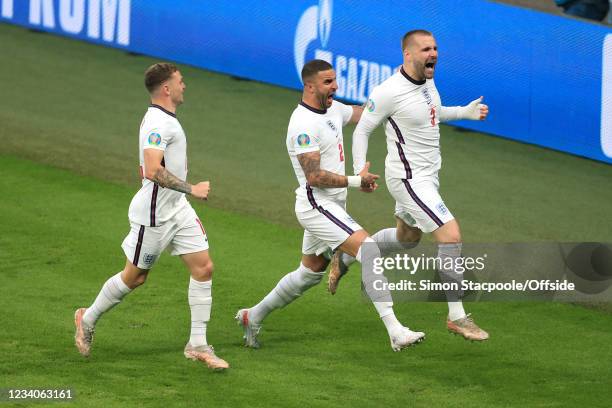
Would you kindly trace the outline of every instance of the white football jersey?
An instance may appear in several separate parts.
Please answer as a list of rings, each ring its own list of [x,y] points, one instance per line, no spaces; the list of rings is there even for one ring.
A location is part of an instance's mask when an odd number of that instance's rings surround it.
[[[433,79],[415,81],[406,74],[403,68],[374,89],[369,99],[353,136],[354,144],[353,152],[354,170],[356,174],[365,166],[368,136],[384,120],[387,145],[387,152],[385,167],[387,177],[407,179],[436,176],[441,166],[439,120],[441,100]],[[362,151],[357,145],[358,138],[361,142],[365,139],[366,151]]]
[[[170,173],[182,180],[186,180],[187,170],[186,136],[175,114],[157,105],[150,105],[141,123],[139,137],[140,166],[142,181],[142,187],[132,199],[129,209],[129,220],[140,225],[156,227],[162,225],[176,214],[183,206],[188,204],[185,194],[171,189],[163,188],[152,181],[144,178],[145,171],[144,154],[144,149],[156,149],[164,152],[162,164]]]
[[[296,211],[306,211],[313,208],[313,203],[322,200],[330,200],[342,202],[346,201],[347,188],[320,188],[308,186],[304,172],[298,160],[297,155],[310,152],[319,151],[321,156],[320,163],[320,168],[341,175],[345,175],[345,159],[342,128],[349,122],[353,112],[352,107],[333,100],[332,106],[325,110],[315,109],[301,102],[293,112],[289,123],[286,141],[287,148],[299,185],[296,191]]]

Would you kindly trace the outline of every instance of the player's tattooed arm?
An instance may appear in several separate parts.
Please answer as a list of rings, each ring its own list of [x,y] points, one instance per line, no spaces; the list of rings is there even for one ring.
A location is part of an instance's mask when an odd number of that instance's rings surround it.
[[[333,188],[348,187],[348,177],[324,170],[320,169],[320,153],[317,151],[314,152],[310,152],[297,155],[298,160],[302,168],[307,179],[307,181],[310,186],[322,188]]]
[[[153,181],[162,187],[167,188],[187,194],[191,194],[192,190],[192,186],[185,181],[181,180],[168,171],[165,167],[159,167],[154,174],[152,180]]]
[[[166,169],[163,164],[164,156],[164,151],[151,148],[145,148],[143,153],[144,159],[144,177],[154,182],[161,187],[168,188],[173,190],[191,195],[197,198],[206,199],[209,190],[209,186],[200,187],[200,183],[192,185],[180,179]]]

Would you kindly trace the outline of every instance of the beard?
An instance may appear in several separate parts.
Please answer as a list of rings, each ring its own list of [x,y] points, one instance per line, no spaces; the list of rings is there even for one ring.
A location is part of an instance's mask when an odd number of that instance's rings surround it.
[[[319,103],[320,107],[322,110],[326,110],[327,108],[331,107],[331,102],[333,102],[333,98],[332,94],[320,94],[318,98]],[[331,100],[329,100],[330,96],[332,96]]]
[[[179,105],[183,104],[184,99],[182,94],[178,96],[174,96],[176,97],[172,98],[172,102],[173,102],[175,106],[179,106]]]
[[[413,65],[414,71],[417,77],[416,79],[418,80],[431,79],[434,77],[435,69],[435,62],[433,67],[429,68],[425,65],[429,62],[426,61],[422,63],[420,63],[414,62]]]

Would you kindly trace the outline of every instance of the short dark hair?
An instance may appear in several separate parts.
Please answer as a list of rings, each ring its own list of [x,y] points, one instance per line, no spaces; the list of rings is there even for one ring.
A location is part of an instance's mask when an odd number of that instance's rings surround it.
[[[328,70],[333,69],[332,65],[328,62],[323,60],[318,59],[314,59],[306,63],[303,67],[301,73],[301,78],[303,83],[310,79],[314,76],[319,72]]]
[[[144,82],[147,89],[149,93],[153,93],[162,83],[166,81],[172,76],[174,72],[178,71],[177,66],[171,63],[167,63],[163,62],[154,64],[148,68],[145,72],[145,78]]]
[[[422,35],[433,36],[433,34],[429,31],[422,29],[418,29],[409,31],[403,36],[402,41],[402,50],[405,50],[411,41],[414,36],[419,34]]]

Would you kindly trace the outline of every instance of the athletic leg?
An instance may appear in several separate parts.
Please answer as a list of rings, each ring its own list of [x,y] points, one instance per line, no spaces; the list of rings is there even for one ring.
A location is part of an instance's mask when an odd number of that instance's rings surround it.
[[[396,228],[387,228],[379,231],[371,237],[377,244],[380,250],[382,256],[386,256],[398,252],[414,248],[418,245],[422,236],[422,231],[418,228],[409,225],[396,215],[397,224]],[[331,261],[331,266],[328,278],[328,289],[331,294],[335,294],[341,278],[347,273],[350,266],[356,259],[352,256],[342,251],[337,251]]]
[[[461,257],[461,249],[462,249],[460,228],[457,221],[453,219],[431,233],[438,244],[438,257],[440,258],[442,267],[440,271],[440,277],[443,282],[455,283],[460,286],[463,278],[463,273],[455,270],[458,264],[457,260]],[[446,294],[449,310],[447,322],[447,326],[450,331],[462,335],[465,339],[482,341],[488,339],[488,333],[478,327],[470,316],[466,314],[460,296],[462,290],[448,290]],[[450,268],[445,268],[446,264],[454,266]]]
[[[421,332],[414,332],[400,323],[396,317],[393,308],[393,303],[390,292],[386,289],[382,290],[374,290],[374,280],[381,281],[383,287],[387,282],[385,275],[374,275],[371,270],[374,259],[381,257],[380,250],[376,242],[369,236],[365,230],[359,230],[352,234],[340,247],[343,252],[354,256],[356,260],[362,264],[362,281],[366,292],[372,301],[375,308],[384,324],[390,338],[391,346],[394,351],[398,351],[413,344],[418,343],[424,338],[425,334]]]
[[[75,337],[75,343],[80,353],[84,356],[89,356],[93,340],[93,336],[96,323],[100,317],[122,301],[123,298],[134,289],[143,284],[146,280],[149,270],[142,269],[137,267],[127,260],[124,269],[107,280],[104,284],[92,305],[88,308],[79,308],[75,313],[75,324],[76,328]]]
[[[223,370],[229,368],[229,364],[215,354],[213,346],[208,344],[206,336],[207,326],[211,316],[212,298],[212,278],[214,266],[210,256],[208,250],[205,250],[196,252],[179,255],[186,266],[190,273],[190,282],[188,292],[188,300],[191,312],[191,329],[189,341],[185,347],[184,352],[185,357],[192,360],[196,360],[204,362],[210,369],[217,370]]]

